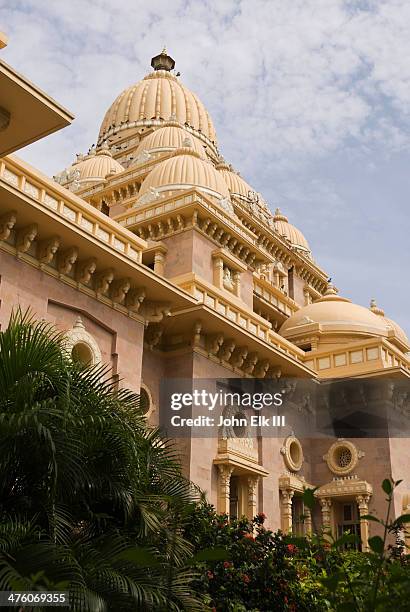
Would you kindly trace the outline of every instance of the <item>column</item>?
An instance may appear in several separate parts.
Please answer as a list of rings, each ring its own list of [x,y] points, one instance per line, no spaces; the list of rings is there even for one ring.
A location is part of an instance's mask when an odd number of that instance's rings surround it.
[[[356,495],[356,501],[358,505],[360,521],[360,530],[362,545],[362,551],[366,553],[369,549],[368,543],[369,535],[369,521],[363,518],[365,515],[369,513],[368,508],[368,504],[370,497],[369,495]]]
[[[256,493],[256,488],[259,480],[259,476],[249,476],[247,479],[248,493],[247,514],[248,520],[252,520],[256,514],[257,510]]]
[[[154,255],[154,272],[162,276],[164,275],[164,267],[165,257],[164,253],[160,251],[156,251]]]
[[[238,271],[234,271],[233,273],[234,293],[237,297],[240,297],[240,290],[241,284],[240,286],[241,273]]]
[[[213,265],[213,281],[215,286],[219,288],[223,288],[223,259],[220,257],[215,257]]]
[[[233,470],[231,466],[224,464],[218,464],[219,473],[218,490],[218,505],[217,509],[218,513],[223,514],[229,515],[230,505],[230,480]]]
[[[322,513],[322,527],[323,531],[331,531],[331,507],[332,503],[330,498],[320,498],[320,502]]]
[[[311,512],[309,508],[305,507],[303,513],[305,518],[304,519],[304,531],[305,535],[310,535],[312,532],[312,521]]]
[[[292,531],[292,499],[294,494],[293,490],[289,489],[283,490],[282,488],[281,493],[281,527],[283,532],[287,533]]]

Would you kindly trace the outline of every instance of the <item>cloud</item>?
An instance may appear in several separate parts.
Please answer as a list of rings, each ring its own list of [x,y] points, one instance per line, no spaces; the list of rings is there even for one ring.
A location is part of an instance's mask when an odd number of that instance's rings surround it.
[[[52,175],[70,163],[76,152],[84,151],[95,141],[105,112],[121,90],[140,79],[148,71],[150,58],[166,44],[186,85],[197,92],[214,119],[222,153],[273,204],[280,203],[293,222],[305,229],[323,259],[320,264],[329,269],[335,262],[328,249],[344,240],[329,240],[330,227],[335,227],[347,241],[353,221],[358,226],[377,220],[393,196],[400,207],[407,206],[407,184],[404,175],[399,173],[389,194],[384,191],[381,168],[393,173],[399,158],[409,160],[410,98],[410,3],[406,0],[208,0],[158,0],[153,6],[142,0],[117,2],[113,0],[16,0],[13,4],[0,1],[0,23],[11,39],[1,56],[75,113],[76,120],[73,126],[24,150],[24,157]],[[371,265],[372,255],[350,242],[349,252]],[[409,301],[410,290],[402,285],[398,271],[392,271],[390,277]],[[350,272],[337,265],[338,273],[348,281]],[[391,260],[396,245],[391,237]],[[386,295],[393,285],[384,283]],[[406,214],[401,221],[410,229]],[[379,232],[387,226],[381,222]]]

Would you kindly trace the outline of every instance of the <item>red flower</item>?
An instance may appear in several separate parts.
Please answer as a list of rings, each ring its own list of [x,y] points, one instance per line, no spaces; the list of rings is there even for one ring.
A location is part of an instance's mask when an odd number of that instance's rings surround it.
[[[232,565],[232,563],[228,561],[225,561],[224,564],[223,563],[225,569],[230,568]]]
[[[250,540],[254,540],[254,538],[252,534],[250,533],[245,533],[243,537]]]
[[[261,512],[256,515],[259,517],[262,522],[267,518],[265,513]]]
[[[246,584],[248,584],[250,582],[250,578],[247,574],[243,574],[242,577],[243,582]]]
[[[210,571],[208,569],[207,574],[207,576],[209,580],[212,580],[214,578],[214,574]]]
[[[287,547],[288,552],[291,554],[295,554],[297,552],[297,548],[296,546],[292,544],[288,544]]]

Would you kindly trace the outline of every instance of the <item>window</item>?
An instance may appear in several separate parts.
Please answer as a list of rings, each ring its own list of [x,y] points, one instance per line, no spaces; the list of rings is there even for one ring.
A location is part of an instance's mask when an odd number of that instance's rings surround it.
[[[149,411],[151,407],[151,403],[149,395],[146,389],[142,388],[141,387],[140,394],[140,406],[142,414],[146,415]]]
[[[88,365],[92,364],[93,360],[92,352],[90,348],[85,343],[79,342],[73,346],[71,354],[74,362],[80,363],[83,365]]]

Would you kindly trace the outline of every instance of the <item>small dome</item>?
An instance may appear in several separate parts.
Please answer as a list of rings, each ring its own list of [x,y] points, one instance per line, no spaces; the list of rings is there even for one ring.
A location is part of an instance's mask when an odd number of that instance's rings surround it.
[[[161,153],[171,152],[183,147],[190,147],[195,151],[203,158],[205,158],[204,144],[188,132],[179,124],[175,122],[166,126],[157,129],[153,132],[142,139],[137,149],[136,154],[137,157],[145,151],[153,155]]]
[[[408,346],[410,345],[409,340],[406,334],[402,328],[394,321],[386,317],[383,309],[379,308],[376,303],[376,299],[372,299],[370,303],[370,310],[375,314],[381,317],[386,324],[388,329],[392,329],[395,333],[396,337],[402,342]]]
[[[305,251],[310,253],[310,248],[308,243],[301,231],[291,224],[288,221],[287,217],[282,214],[279,208],[275,209],[275,214],[273,218],[275,231],[281,236],[286,238],[291,244],[295,248],[300,250]]]
[[[113,158],[111,153],[107,148],[103,148],[96,153],[91,154],[72,166],[80,183],[89,182],[99,182],[105,179],[107,175],[122,173],[124,170],[123,166]]]
[[[229,190],[232,195],[237,196],[248,199],[250,193],[254,191],[250,185],[238,174],[232,170],[230,166],[224,163],[225,164],[219,164],[216,166],[218,170],[224,179],[227,185]]]
[[[99,141],[115,134],[121,130],[143,126],[152,121],[154,125],[158,125],[158,119],[166,121],[173,117],[177,121],[192,128],[212,142],[216,144],[216,133],[211,119],[204,106],[194,93],[180,83],[177,77],[171,71],[175,62],[164,52],[152,60],[153,71],[140,81],[124,90],[114,101],[108,110],[103,120],[100,130]]]
[[[293,336],[303,333],[303,326],[319,323],[322,333],[338,333],[344,335],[353,335],[388,336],[387,326],[380,316],[376,315],[367,308],[353,303],[349,299],[338,296],[334,287],[329,285],[325,295],[315,302],[303,307],[285,321],[278,333],[286,337]]]
[[[229,191],[224,180],[212,164],[201,159],[198,153],[190,148],[182,148],[175,151],[173,156],[157,164],[143,182],[139,194],[139,200],[146,194],[156,192],[161,193],[182,190],[186,190],[194,187],[207,194],[220,199],[229,199]]]

